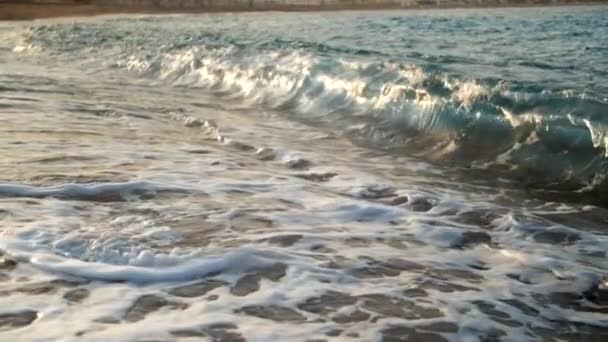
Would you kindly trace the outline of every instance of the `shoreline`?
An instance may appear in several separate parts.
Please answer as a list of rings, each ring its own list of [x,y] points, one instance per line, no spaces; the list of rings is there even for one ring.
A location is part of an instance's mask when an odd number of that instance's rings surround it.
[[[22,21],[40,19],[66,17],[82,17],[117,14],[195,14],[241,12],[309,12],[332,11],[381,10],[418,10],[441,9],[472,9],[495,8],[519,8],[608,5],[608,0],[574,1],[546,1],[540,0],[518,1],[502,1],[498,0],[484,3],[443,0],[432,0],[424,2],[415,0],[393,1],[376,1],[372,3],[337,3],[327,4],[322,0],[317,0],[322,4],[317,4],[312,0],[310,5],[292,4],[287,0],[285,4],[256,4],[254,0],[249,0],[249,5],[227,4],[217,4],[193,6],[170,6],[114,5],[102,5],[93,0],[58,0],[47,3],[34,2],[26,3],[0,0],[0,21]]]

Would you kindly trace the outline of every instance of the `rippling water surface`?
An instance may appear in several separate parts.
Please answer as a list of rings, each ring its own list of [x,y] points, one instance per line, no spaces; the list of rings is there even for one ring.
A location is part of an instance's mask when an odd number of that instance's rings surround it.
[[[0,295],[0,336],[4,339],[172,340],[186,338],[226,341],[319,340],[453,341],[602,340],[608,337],[608,210],[608,8],[581,8],[443,11],[230,14],[163,16],[127,16],[53,20],[24,23],[0,23]]]

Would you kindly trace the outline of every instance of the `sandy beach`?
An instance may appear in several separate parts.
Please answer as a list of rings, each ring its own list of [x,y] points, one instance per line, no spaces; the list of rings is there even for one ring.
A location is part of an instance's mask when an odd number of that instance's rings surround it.
[[[584,1],[570,0],[527,0],[523,1],[499,0],[482,1],[466,0],[374,0],[370,1],[352,0],[289,0],[277,1],[255,0],[238,0],[213,2],[201,0],[162,1],[146,0],[112,0],[108,1],[90,0],[27,0],[23,1],[9,0],[0,1],[0,20],[30,20],[43,18],[113,14],[139,13],[146,14],[159,14],[222,12],[269,11],[320,11],[343,10],[368,10],[454,8],[481,8],[502,7],[588,5],[607,4],[607,0],[590,0]]]

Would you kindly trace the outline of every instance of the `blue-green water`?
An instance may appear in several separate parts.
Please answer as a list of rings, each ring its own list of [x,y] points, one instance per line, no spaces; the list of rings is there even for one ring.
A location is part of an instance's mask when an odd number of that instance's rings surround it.
[[[523,181],[532,188],[578,191],[582,189],[595,191],[596,199],[603,202],[606,183],[608,84],[608,13],[605,7],[582,8],[408,12],[293,14],[269,15],[265,14],[128,19],[118,19],[95,23],[67,25],[41,25],[24,35],[24,43],[86,68],[117,68],[124,72],[128,69],[176,86],[198,88],[203,92],[219,93],[224,100],[245,100],[283,112],[287,115],[346,134],[360,143],[427,159],[486,170]]]

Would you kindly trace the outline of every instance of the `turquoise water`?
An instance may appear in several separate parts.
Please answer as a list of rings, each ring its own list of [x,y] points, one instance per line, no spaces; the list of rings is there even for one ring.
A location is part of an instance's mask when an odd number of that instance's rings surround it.
[[[126,68],[177,86],[200,88],[202,92],[230,93],[227,100],[250,100],[267,108],[277,109],[292,117],[347,134],[359,143],[435,161],[480,169],[522,182],[536,190],[561,190],[578,199],[589,196],[593,202],[605,203],[608,89],[607,11],[602,7],[570,9],[540,9],[357,13],[289,14],[270,16],[260,14],[227,16],[118,19],[97,23],[38,27],[24,36],[25,43],[89,68]]]

